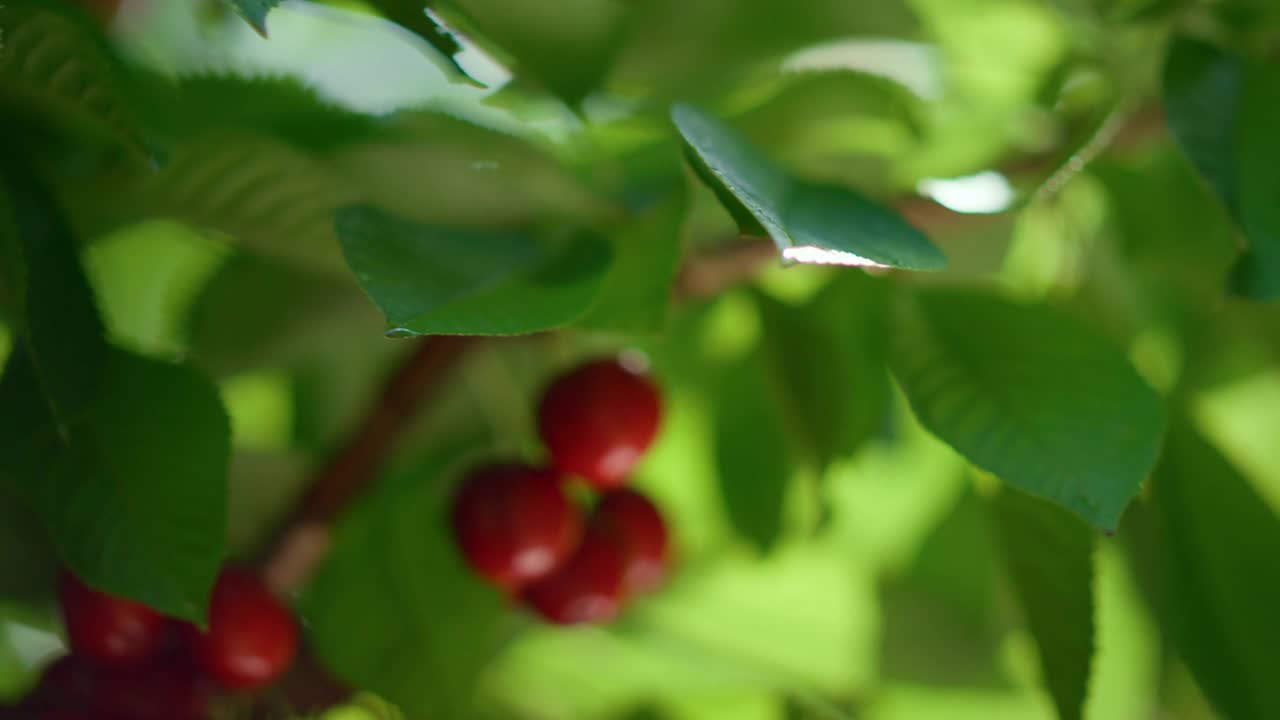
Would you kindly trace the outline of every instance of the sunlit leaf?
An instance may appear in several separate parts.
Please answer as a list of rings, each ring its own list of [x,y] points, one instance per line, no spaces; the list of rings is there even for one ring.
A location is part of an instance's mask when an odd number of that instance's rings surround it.
[[[987,295],[955,291],[924,292],[900,307],[893,326],[892,359],[894,371],[920,423],[975,464],[1022,490],[1057,502],[1103,530],[1114,530],[1124,509],[1156,461],[1165,416],[1159,399],[1121,354],[1092,332],[1047,307],[1016,305]]]
[[[711,185],[747,233],[761,228],[773,239],[783,259],[803,263],[833,264],[925,270],[938,270],[946,260],[925,236],[896,214],[847,188],[813,183],[794,178],[750,146],[736,131],[708,114],[683,104],[672,108],[672,119],[693,154],[702,178]]]

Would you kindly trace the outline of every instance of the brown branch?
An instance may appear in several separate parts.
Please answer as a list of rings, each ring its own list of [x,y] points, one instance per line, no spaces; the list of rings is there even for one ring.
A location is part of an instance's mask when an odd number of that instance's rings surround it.
[[[435,336],[419,340],[403,364],[391,375],[361,423],[332,457],[307,483],[307,491],[267,548],[260,562],[261,575],[277,594],[286,594],[305,583],[329,549],[332,523],[346,506],[375,480],[405,429],[418,410],[441,386],[448,373],[479,339],[459,336]]]

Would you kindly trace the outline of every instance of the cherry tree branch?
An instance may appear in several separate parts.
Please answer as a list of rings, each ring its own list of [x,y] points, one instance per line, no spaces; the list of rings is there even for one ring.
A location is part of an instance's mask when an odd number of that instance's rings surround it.
[[[434,336],[419,339],[404,361],[387,380],[362,421],[333,455],[307,483],[307,490],[267,549],[260,561],[260,571],[268,586],[279,594],[285,594],[304,584],[327,553],[331,542],[331,526],[348,504],[374,482],[411,420],[444,384],[450,372],[481,339],[461,336]]]

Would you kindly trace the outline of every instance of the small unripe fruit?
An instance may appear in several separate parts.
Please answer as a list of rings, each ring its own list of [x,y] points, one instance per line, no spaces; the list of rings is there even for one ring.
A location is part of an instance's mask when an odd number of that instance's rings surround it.
[[[463,480],[454,497],[451,520],[455,538],[469,566],[480,576],[504,589],[513,590],[555,571],[573,551],[581,531],[581,513],[566,495],[554,472],[519,464],[500,464],[482,467],[472,472]]]
[[[68,572],[63,572],[59,579],[59,595],[62,614],[70,646],[76,655],[104,664],[127,664],[140,661],[152,655],[158,648],[163,638],[167,623],[164,617],[142,604],[103,593],[88,587]]]
[[[591,522],[593,527],[619,545],[624,559],[624,590],[628,595],[654,590],[666,575],[668,560],[668,530],[659,510],[647,497],[631,489],[619,489],[606,494],[596,506]]]
[[[647,376],[631,371],[614,359],[592,361],[557,378],[548,388],[541,401],[538,412],[539,432],[550,454],[552,463],[561,472],[578,476],[601,489],[616,487],[624,483],[632,469],[652,443],[657,433],[661,412],[661,405],[658,390]]]
[[[623,582],[624,560],[620,547],[609,538],[599,533],[595,527],[589,527],[578,550],[566,564],[552,575],[529,586],[523,595],[525,603],[547,621],[560,625],[593,624],[608,622],[618,614],[624,600]]]
[[[192,653],[205,673],[223,687],[232,690],[251,690],[267,685],[286,671],[295,657],[297,644],[297,628],[290,611],[277,600],[257,577],[243,570],[225,568],[215,584],[210,601],[207,631],[201,633],[193,627],[188,630]]]

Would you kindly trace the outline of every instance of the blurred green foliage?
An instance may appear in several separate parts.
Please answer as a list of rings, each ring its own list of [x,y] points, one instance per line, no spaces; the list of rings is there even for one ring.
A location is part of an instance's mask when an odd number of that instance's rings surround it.
[[[327,668],[366,693],[324,719],[623,720],[1268,718],[1280,708],[1274,688],[1280,495],[1280,315],[1271,299],[1280,273],[1275,79],[1280,10],[1264,0],[702,0],[466,0],[309,3],[130,0],[105,30],[72,0],[6,0],[0,11],[0,355],[7,367],[0,396],[0,700],[18,699],[60,647],[49,591],[58,561],[165,610],[198,618],[215,564],[254,556],[409,348],[386,331],[533,335],[480,345],[418,416],[376,486],[339,521],[332,554],[295,600],[310,647]],[[548,378],[588,356],[625,349],[643,353],[665,389],[663,432],[633,479],[669,519],[679,562],[667,585],[606,628],[543,627],[470,576],[450,544],[442,507],[461,467],[497,455],[540,461],[532,409]],[[710,297],[692,297],[680,266],[740,249],[739,232],[934,273],[775,264]]]

